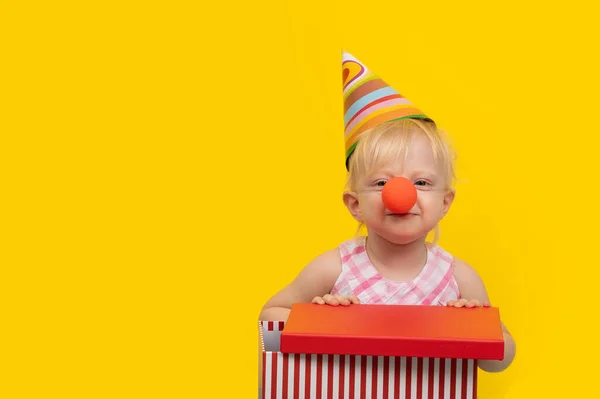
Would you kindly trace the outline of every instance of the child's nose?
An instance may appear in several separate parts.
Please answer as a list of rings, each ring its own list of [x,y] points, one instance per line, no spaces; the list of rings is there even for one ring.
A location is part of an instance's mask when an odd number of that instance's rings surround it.
[[[417,191],[413,183],[409,180],[403,177],[394,177],[386,182],[382,191],[382,200],[386,208],[392,212],[401,214],[406,213],[413,207],[416,202],[417,196]]]

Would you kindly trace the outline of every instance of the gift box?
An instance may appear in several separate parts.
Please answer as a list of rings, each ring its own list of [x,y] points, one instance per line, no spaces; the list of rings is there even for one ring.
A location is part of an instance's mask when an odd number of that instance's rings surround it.
[[[438,306],[370,305],[333,306],[310,304],[294,304],[287,321],[259,321],[259,399],[288,399],[299,398],[330,399],[355,398],[456,399],[477,398],[477,361],[485,359],[503,360],[504,345],[498,308],[493,307],[468,309]]]

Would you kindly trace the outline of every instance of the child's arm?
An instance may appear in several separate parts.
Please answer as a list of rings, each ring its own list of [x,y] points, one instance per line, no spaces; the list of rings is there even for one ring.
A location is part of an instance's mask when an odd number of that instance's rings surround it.
[[[320,255],[310,262],[298,275],[293,281],[277,293],[266,302],[259,316],[259,320],[283,321],[287,320],[291,307],[293,303],[310,303],[315,296],[323,296],[330,292],[341,271],[341,261],[339,251],[337,248],[326,252]]]
[[[484,284],[477,272],[473,268],[463,261],[459,259],[455,259],[454,275],[459,287],[461,297],[468,300],[477,300],[481,303],[490,303],[488,295]],[[506,369],[512,362],[515,356],[516,348],[515,342],[512,336],[504,324],[502,322],[502,329],[505,343],[504,358],[502,361],[490,360],[479,360],[478,363],[481,369],[488,372],[500,372]]]

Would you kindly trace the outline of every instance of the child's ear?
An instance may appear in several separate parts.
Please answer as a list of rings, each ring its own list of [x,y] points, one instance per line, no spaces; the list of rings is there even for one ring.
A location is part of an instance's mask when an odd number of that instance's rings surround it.
[[[448,212],[454,200],[455,196],[455,190],[453,189],[449,189],[446,193],[443,200],[443,206],[442,213],[441,217],[443,218]]]
[[[358,197],[356,193],[351,191],[347,191],[343,193],[343,201],[350,213],[357,221],[362,223],[363,221],[361,216]]]

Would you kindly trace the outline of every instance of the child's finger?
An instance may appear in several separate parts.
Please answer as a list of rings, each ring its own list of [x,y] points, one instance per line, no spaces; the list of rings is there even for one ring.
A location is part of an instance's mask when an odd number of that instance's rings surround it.
[[[451,300],[447,302],[446,305],[446,306],[453,307],[456,302],[456,300]]]
[[[319,305],[325,304],[325,301],[320,297],[316,297],[310,302],[316,304],[321,304]]]
[[[336,295],[335,298],[341,305],[346,306],[350,305],[350,303],[349,299],[345,297],[340,295]]]
[[[339,303],[332,295],[328,294],[326,294],[323,298],[325,302],[326,303],[330,305],[335,306],[339,305]]]
[[[351,296],[348,298],[351,303],[354,304],[360,304],[360,299],[359,301],[358,297],[354,296]]]
[[[480,302],[478,300],[474,299],[467,302],[465,306],[468,308],[479,307],[481,306]]]
[[[484,301],[483,306],[486,307],[490,307],[491,305],[489,301]]]
[[[454,307],[460,308],[464,306],[467,302],[467,300],[465,299],[459,299],[454,305]]]

